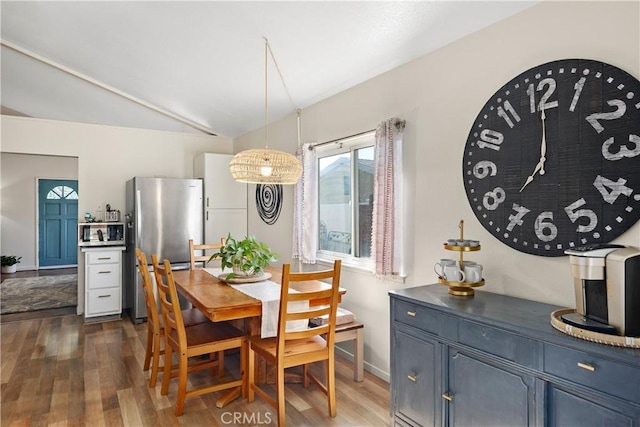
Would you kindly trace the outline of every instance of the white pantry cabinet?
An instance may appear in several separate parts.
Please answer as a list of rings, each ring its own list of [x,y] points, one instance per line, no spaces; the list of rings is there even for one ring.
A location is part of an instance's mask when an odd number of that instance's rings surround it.
[[[248,191],[247,184],[235,182],[229,171],[229,164],[234,155],[210,153],[203,153],[196,156],[194,160],[194,178],[203,179],[204,187],[204,243],[216,243],[229,234],[236,238],[244,238],[247,234],[248,228],[247,197]]]

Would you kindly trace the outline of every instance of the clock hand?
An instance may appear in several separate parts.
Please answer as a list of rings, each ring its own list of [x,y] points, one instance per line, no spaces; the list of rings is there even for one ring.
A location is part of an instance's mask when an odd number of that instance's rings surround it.
[[[545,173],[544,164],[546,160],[546,147],[545,124],[545,117],[546,119],[544,107],[542,110],[541,118],[542,122],[542,132],[541,151],[541,155],[540,160],[541,164],[540,175],[544,175]]]
[[[542,108],[541,113],[542,129],[542,133],[541,148],[540,157],[539,161],[531,175],[527,179],[520,190],[521,193],[527,185],[532,182],[537,171],[540,175],[544,175],[545,173],[544,165],[546,161],[546,146],[545,123],[545,119],[546,117],[544,108]]]
[[[545,159],[543,156],[539,161],[531,175],[528,177],[526,181],[521,188],[519,192],[522,192],[525,187],[534,180],[534,175],[542,169]]]

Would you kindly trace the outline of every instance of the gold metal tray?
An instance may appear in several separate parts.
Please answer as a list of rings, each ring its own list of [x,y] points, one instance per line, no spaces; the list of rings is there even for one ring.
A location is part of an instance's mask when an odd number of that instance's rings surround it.
[[[449,245],[445,243],[443,245],[446,250],[462,252],[477,251],[481,250],[481,245],[475,246],[474,247],[468,246],[455,246]]]
[[[438,279],[438,283],[449,286],[449,294],[457,296],[473,296],[475,292],[474,293],[473,287],[480,287],[485,285],[485,280],[483,279],[478,282],[461,282],[449,281],[439,276]]]
[[[598,343],[615,346],[634,348],[640,348],[640,337],[629,337],[607,334],[583,329],[566,323],[562,321],[561,316],[567,314],[574,313],[575,309],[560,309],[551,313],[550,320],[553,327],[559,331],[571,336],[581,339]]]

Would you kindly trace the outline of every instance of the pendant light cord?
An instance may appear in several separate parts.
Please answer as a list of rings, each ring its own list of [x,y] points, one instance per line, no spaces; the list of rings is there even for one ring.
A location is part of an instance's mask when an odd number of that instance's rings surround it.
[[[267,62],[268,58],[268,54],[269,44],[267,39],[265,37],[265,78],[264,82],[265,88],[265,127],[264,125],[265,131],[265,148],[268,149],[268,64]]]
[[[266,148],[268,148],[268,108],[267,99],[268,101],[268,78],[267,71],[268,67],[267,60],[269,55],[270,55],[277,71],[288,98],[297,115],[298,147],[300,147],[300,118],[301,110],[297,107],[292,98],[281,71],[269,43],[267,38],[264,38],[265,42],[265,140]]]

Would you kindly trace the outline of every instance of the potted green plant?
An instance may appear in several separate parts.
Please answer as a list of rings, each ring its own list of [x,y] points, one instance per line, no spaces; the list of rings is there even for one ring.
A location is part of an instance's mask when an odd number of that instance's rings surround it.
[[[17,269],[16,264],[20,263],[20,259],[23,257],[12,256],[14,255],[8,256],[2,255],[0,259],[1,269],[2,273],[15,273]]]
[[[209,261],[220,258],[222,270],[229,268],[233,271],[227,275],[225,279],[231,279],[235,277],[248,277],[262,274],[264,269],[272,262],[277,261],[277,254],[273,253],[268,245],[263,242],[257,241],[254,236],[248,236],[241,240],[237,240],[229,234],[219,251],[211,255]]]

